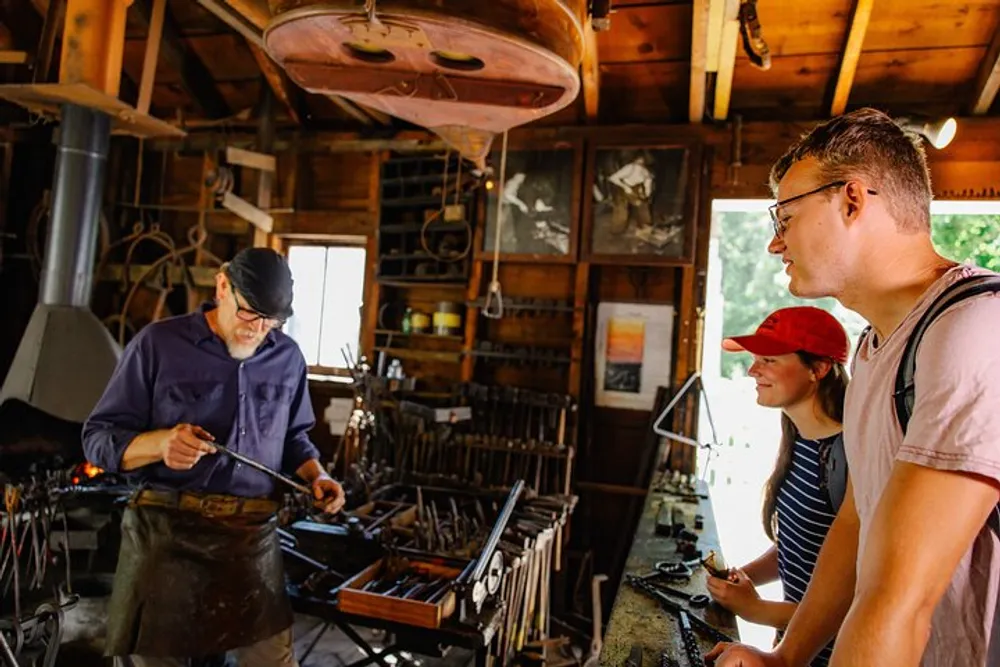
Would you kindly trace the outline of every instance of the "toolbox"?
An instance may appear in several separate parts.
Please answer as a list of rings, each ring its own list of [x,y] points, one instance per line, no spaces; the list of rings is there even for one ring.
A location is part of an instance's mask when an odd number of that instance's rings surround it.
[[[390,558],[382,558],[363,570],[343,584],[338,593],[338,607],[342,612],[383,619],[425,628],[438,628],[443,620],[451,616],[456,609],[456,596],[449,583],[443,595],[432,597],[430,602],[363,590],[373,580],[381,578],[388,572]],[[393,573],[391,578],[397,578],[402,574],[422,574],[432,578],[439,578],[452,582],[461,574],[462,570],[436,563],[407,559],[406,571]]]

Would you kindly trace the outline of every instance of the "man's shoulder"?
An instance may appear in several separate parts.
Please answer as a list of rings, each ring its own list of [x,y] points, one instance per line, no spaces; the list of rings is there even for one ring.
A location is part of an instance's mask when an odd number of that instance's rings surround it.
[[[305,361],[304,356],[297,342],[287,334],[279,330],[273,330],[271,334],[274,345],[274,353],[279,355],[286,356],[305,367]]]
[[[163,344],[180,340],[194,341],[197,336],[196,318],[201,316],[198,312],[167,317],[148,324],[139,331],[129,344],[146,349],[155,348]]]

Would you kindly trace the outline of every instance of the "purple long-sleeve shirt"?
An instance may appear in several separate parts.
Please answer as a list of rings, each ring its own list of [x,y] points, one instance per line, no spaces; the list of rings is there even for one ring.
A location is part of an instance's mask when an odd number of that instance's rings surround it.
[[[204,314],[215,306],[207,303],[196,313],[169,318],[146,326],[128,343],[103,395],[83,427],[83,447],[88,460],[106,471],[120,472],[123,452],[135,436],[147,431],[170,428],[180,423],[198,424],[215,437],[216,441],[269,467],[292,475],[303,463],[320,455],[307,434],[316,422],[308,392],[305,360],[296,342],[280,331],[270,331],[252,358],[241,361],[230,356],[224,342],[210,330]],[[160,461],[126,473],[130,480],[154,488],[219,493],[248,497],[269,496],[274,488],[273,479],[222,454],[206,455],[190,470],[172,470]]]

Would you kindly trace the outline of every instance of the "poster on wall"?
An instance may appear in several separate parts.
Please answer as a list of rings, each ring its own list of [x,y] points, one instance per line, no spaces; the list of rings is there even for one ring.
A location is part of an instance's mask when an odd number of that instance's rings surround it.
[[[596,340],[595,369],[596,406],[640,410],[652,410],[658,386],[670,386],[674,313],[674,306],[666,305],[604,302],[598,305]]]

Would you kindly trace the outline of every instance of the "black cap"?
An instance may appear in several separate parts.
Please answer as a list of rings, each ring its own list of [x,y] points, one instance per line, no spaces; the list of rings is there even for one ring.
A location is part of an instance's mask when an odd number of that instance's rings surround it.
[[[293,282],[290,269],[284,256],[268,248],[248,248],[241,251],[229,262],[226,272],[236,290],[244,297],[251,308],[265,316],[283,320],[288,319],[292,314]]]

